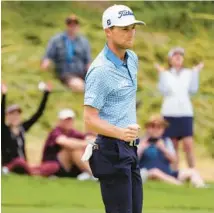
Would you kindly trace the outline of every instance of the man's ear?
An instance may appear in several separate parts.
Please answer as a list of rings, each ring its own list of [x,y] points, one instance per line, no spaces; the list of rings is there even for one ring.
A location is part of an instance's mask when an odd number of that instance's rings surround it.
[[[108,28],[104,30],[107,37],[109,37],[111,34],[111,30],[112,29]]]

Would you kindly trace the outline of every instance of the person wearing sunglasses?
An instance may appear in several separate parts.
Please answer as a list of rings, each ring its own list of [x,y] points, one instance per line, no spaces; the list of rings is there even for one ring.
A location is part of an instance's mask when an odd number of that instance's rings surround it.
[[[48,70],[51,64],[51,61],[54,62],[55,66],[56,75],[60,80],[63,84],[70,88],[74,92],[84,92],[85,83],[84,81],[86,73],[90,64],[91,58],[91,52],[89,43],[87,39],[79,33],[80,29],[80,23],[79,19],[76,15],[72,14],[65,19],[65,27],[66,27],[65,31],[54,36],[50,39],[44,56],[42,60],[41,67],[42,70]]]
[[[170,124],[160,115],[153,115],[148,120],[145,125],[146,131],[146,135],[141,141],[138,148],[139,163],[141,170],[141,176],[144,183],[147,179],[164,181],[164,182],[177,185],[182,185],[185,181],[189,180],[192,185],[197,188],[206,187],[205,183],[199,174],[195,169],[188,168],[183,170],[172,170],[171,166],[176,160],[176,156],[172,141],[168,138],[163,137],[164,131]]]

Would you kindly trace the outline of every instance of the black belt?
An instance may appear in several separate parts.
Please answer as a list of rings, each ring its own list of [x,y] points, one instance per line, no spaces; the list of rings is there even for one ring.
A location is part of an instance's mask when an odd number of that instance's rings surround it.
[[[139,138],[136,139],[130,142],[125,142],[129,144],[129,146],[135,146],[139,145],[139,140],[140,142]]]
[[[132,141],[128,142],[121,140],[119,140],[119,139],[106,136],[102,135],[98,135],[98,137],[109,139],[114,140],[118,140],[125,143],[130,144],[128,145],[133,147],[139,145],[140,139],[138,138]]]

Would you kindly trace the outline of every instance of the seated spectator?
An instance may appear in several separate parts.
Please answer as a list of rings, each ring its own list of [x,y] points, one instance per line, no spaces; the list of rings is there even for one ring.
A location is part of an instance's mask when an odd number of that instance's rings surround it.
[[[39,166],[39,171],[40,175],[45,176],[71,177],[78,177],[78,179],[89,179],[93,178],[88,162],[81,161],[81,158],[87,145],[86,139],[86,135],[74,129],[73,126],[75,115],[73,111],[69,109],[65,109],[59,112],[59,120],[57,125],[50,133],[46,141],[43,153],[42,163],[40,167]]]
[[[200,63],[194,67],[189,69],[184,67],[184,56],[185,52],[183,48],[177,47],[170,50],[168,54],[168,59],[169,69],[165,69],[157,64],[156,67],[158,71],[159,75],[159,81],[158,86],[160,91],[164,98],[162,106],[161,113],[164,117],[170,124],[166,131],[164,135],[171,138],[173,142],[176,151],[177,159],[179,158],[178,153],[179,141],[182,140],[183,144],[183,149],[186,155],[186,159],[189,167],[194,169],[195,165],[195,160],[193,138],[194,133],[193,128],[194,115],[193,108],[191,101],[190,96],[198,91],[199,85],[199,76],[200,72],[204,66],[204,64]],[[178,160],[174,165],[174,168],[178,169]]]
[[[205,187],[204,181],[203,181],[198,172],[194,169],[189,169],[173,171],[169,165],[176,161],[176,157],[174,148],[172,142],[169,138],[163,138],[163,136],[165,129],[168,125],[167,121],[165,121],[163,117],[159,115],[153,115],[146,124],[146,138],[142,139],[139,145],[138,153],[141,171],[141,175],[143,180],[147,179],[145,178],[160,180],[172,184],[178,185],[182,185],[185,181],[190,180],[191,184],[196,187]]]
[[[57,76],[64,84],[70,88],[75,92],[83,92],[85,84],[84,81],[87,70],[88,70],[91,59],[91,55],[89,43],[86,38],[79,34],[79,30],[80,26],[79,19],[75,15],[71,15],[66,18],[65,22],[66,28],[65,32],[56,35],[50,39],[46,52],[41,64],[41,69],[46,71],[49,66],[52,60],[55,64],[55,69]]]
[[[43,98],[37,111],[31,118],[23,122],[21,118],[22,110],[19,105],[15,104],[10,106],[5,110],[6,106],[6,98],[7,88],[5,84],[2,84],[1,87],[2,94],[1,115],[2,116],[1,123],[2,132],[1,145],[1,151],[2,163],[3,167],[2,169],[3,173],[7,173],[11,171],[21,174],[31,174],[31,170],[26,160],[25,143],[25,133],[29,131],[31,127],[35,124],[42,115],[45,109],[46,104],[48,99],[49,93],[51,89],[50,85],[46,85],[44,89],[44,93]]]

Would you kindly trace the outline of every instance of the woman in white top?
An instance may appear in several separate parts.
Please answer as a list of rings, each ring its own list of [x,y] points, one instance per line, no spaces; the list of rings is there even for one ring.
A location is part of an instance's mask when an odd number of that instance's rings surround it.
[[[195,167],[195,162],[193,150],[193,110],[190,98],[190,95],[194,94],[197,92],[199,85],[199,72],[205,64],[201,63],[191,69],[185,68],[183,67],[184,63],[184,48],[177,47],[170,50],[168,54],[169,69],[165,70],[164,68],[157,64],[155,65],[159,73],[159,82],[158,87],[160,91],[164,98],[162,106],[161,113],[168,122],[170,126],[166,129],[165,136],[170,137],[173,141],[178,158],[178,144],[179,140],[183,140],[183,148],[186,155],[188,166],[191,168]],[[174,168],[178,169],[178,161]]]

